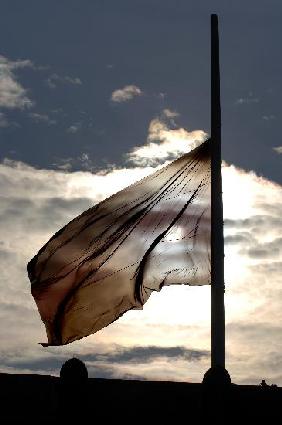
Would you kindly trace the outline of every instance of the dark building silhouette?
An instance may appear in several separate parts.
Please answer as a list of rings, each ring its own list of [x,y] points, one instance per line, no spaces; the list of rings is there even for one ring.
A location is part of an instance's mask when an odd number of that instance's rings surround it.
[[[60,375],[61,381],[66,382],[71,382],[69,383],[75,382],[79,384],[83,384],[87,381],[88,377],[88,372],[84,362],[74,357],[65,362],[62,367],[60,371]]]
[[[88,407],[88,393],[87,389],[88,377],[88,372],[84,362],[76,358],[71,358],[64,363],[61,369],[60,374],[59,397],[59,402],[58,411],[60,416],[63,417],[83,416],[87,413]]]
[[[173,382],[145,381],[89,378],[85,364],[78,359],[73,358],[64,363],[61,369],[60,378],[41,375],[30,375],[0,374],[0,383],[1,423],[68,423],[74,418],[83,420],[90,418],[92,423],[151,423],[153,419],[157,423],[197,423],[250,423],[256,423],[278,424],[282,423],[282,388],[272,385],[237,385],[228,381],[225,385],[212,384],[211,382],[200,384]]]

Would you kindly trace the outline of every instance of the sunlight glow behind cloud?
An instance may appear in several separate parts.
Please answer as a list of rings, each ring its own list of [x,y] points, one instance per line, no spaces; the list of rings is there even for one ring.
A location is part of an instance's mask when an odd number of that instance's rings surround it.
[[[58,359],[64,359],[71,355],[90,355],[93,351],[103,353],[114,353],[117,341],[123,350],[149,346],[168,347],[184,345],[188,349],[209,351],[210,301],[210,287],[164,287],[160,293],[153,294],[142,311],[130,311],[117,322],[94,335],[65,347],[42,349],[36,343],[45,340],[45,332],[30,293],[30,286],[26,272],[26,263],[51,235],[79,213],[113,193],[149,174],[159,167],[160,161],[155,161],[154,166],[143,165],[148,157],[162,158],[164,163],[171,157],[187,151],[194,145],[196,139],[204,139],[207,135],[202,131],[188,131],[184,129],[171,129],[160,120],[154,119],[150,125],[147,144],[129,154],[137,163],[140,158],[142,165],[95,174],[87,172],[64,172],[52,170],[39,170],[20,162],[5,160],[0,166],[0,178],[2,185],[0,260],[2,271],[2,284],[0,292],[1,313],[2,371],[46,373],[46,363],[51,365],[47,372],[58,373]],[[282,285],[280,273],[282,263],[281,236],[282,187],[255,174],[223,163],[223,190],[225,225],[225,234],[227,365],[234,382],[259,383],[263,376],[278,384],[282,382],[281,372],[274,359],[281,353],[280,341],[282,312]],[[209,364],[209,358],[205,356],[191,363],[180,356],[174,359],[167,357],[155,358],[149,363],[110,363],[105,360],[89,359],[87,365],[95,376],[105,376],[120,377],[131,376],[155,379],[191,380],[200,381]],[[260,247],[267,242],[268,250],[263,252]],[[265,361],[264,366],[260,362],[263,357]]]
[[[128,154],[128,159],[136,165],[142,166],[146,166],[150,165],[155,166],[164,162],[164,160],[173,159],[180,155],[188,152],[202,143],[208,136],[203,130],[195,130],[190,132],[183,128],[171,129],[164,121],[159,118],[155,118],[150,122],[148,131],[147,144],[143,145],[144,146],[134,148],[132,152]],[[167,109],[163,111],[165,116],[169,118],[177,117],[177,113],[171,111]]]

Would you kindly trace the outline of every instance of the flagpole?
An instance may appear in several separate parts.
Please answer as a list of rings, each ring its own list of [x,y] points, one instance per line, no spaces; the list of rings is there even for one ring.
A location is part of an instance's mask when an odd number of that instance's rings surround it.
[[[224,247],[223,224],[222,186],[221,167],[221,116],[220,93],[220,81],[219,48],[218,19],[216,14],[212,14],[211,17],[211,147],[211,244],[211,368],[218,367],[225,368],[225,320],[224,297]]]

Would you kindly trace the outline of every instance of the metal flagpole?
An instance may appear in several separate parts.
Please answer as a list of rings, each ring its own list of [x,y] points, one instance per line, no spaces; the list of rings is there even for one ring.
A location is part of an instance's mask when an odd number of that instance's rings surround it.
[[[218,20],[217,14],[212,14],[211,17],[211,368],[218,367],[225,368],[225,320],[224,297],[224,247],[223,224],[222,185],[221,168],[221,117],[220,94],[220,82],[219,49]]]

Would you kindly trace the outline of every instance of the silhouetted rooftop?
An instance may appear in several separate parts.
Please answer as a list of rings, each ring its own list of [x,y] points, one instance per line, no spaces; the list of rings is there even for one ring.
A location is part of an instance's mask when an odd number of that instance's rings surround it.
[[[132,422],[134,417],[139,422],[155,417],[159,422],[172,419],[175,423],[189,419],[203,419],[208,412],[205,397],[216,406],[217,412],[224,404],[225,408],[225,415],[233,419],[272,420],[281,420],[282,388],[271,386],[237,385],[231,384],[229,393],[217,398],[216,391],[206,395],[202,384],[154,381],[145,381],[110,379],[99,379],[89,378],[83,388],[71,383],[67,388],[60,378],[44,375],[0,374],[0,393],[2,418],[17,418],[41,421],[58,417],[80,416],[91,415],[93,421],[98,418],[105,420],[115,419],[124,423]]]

